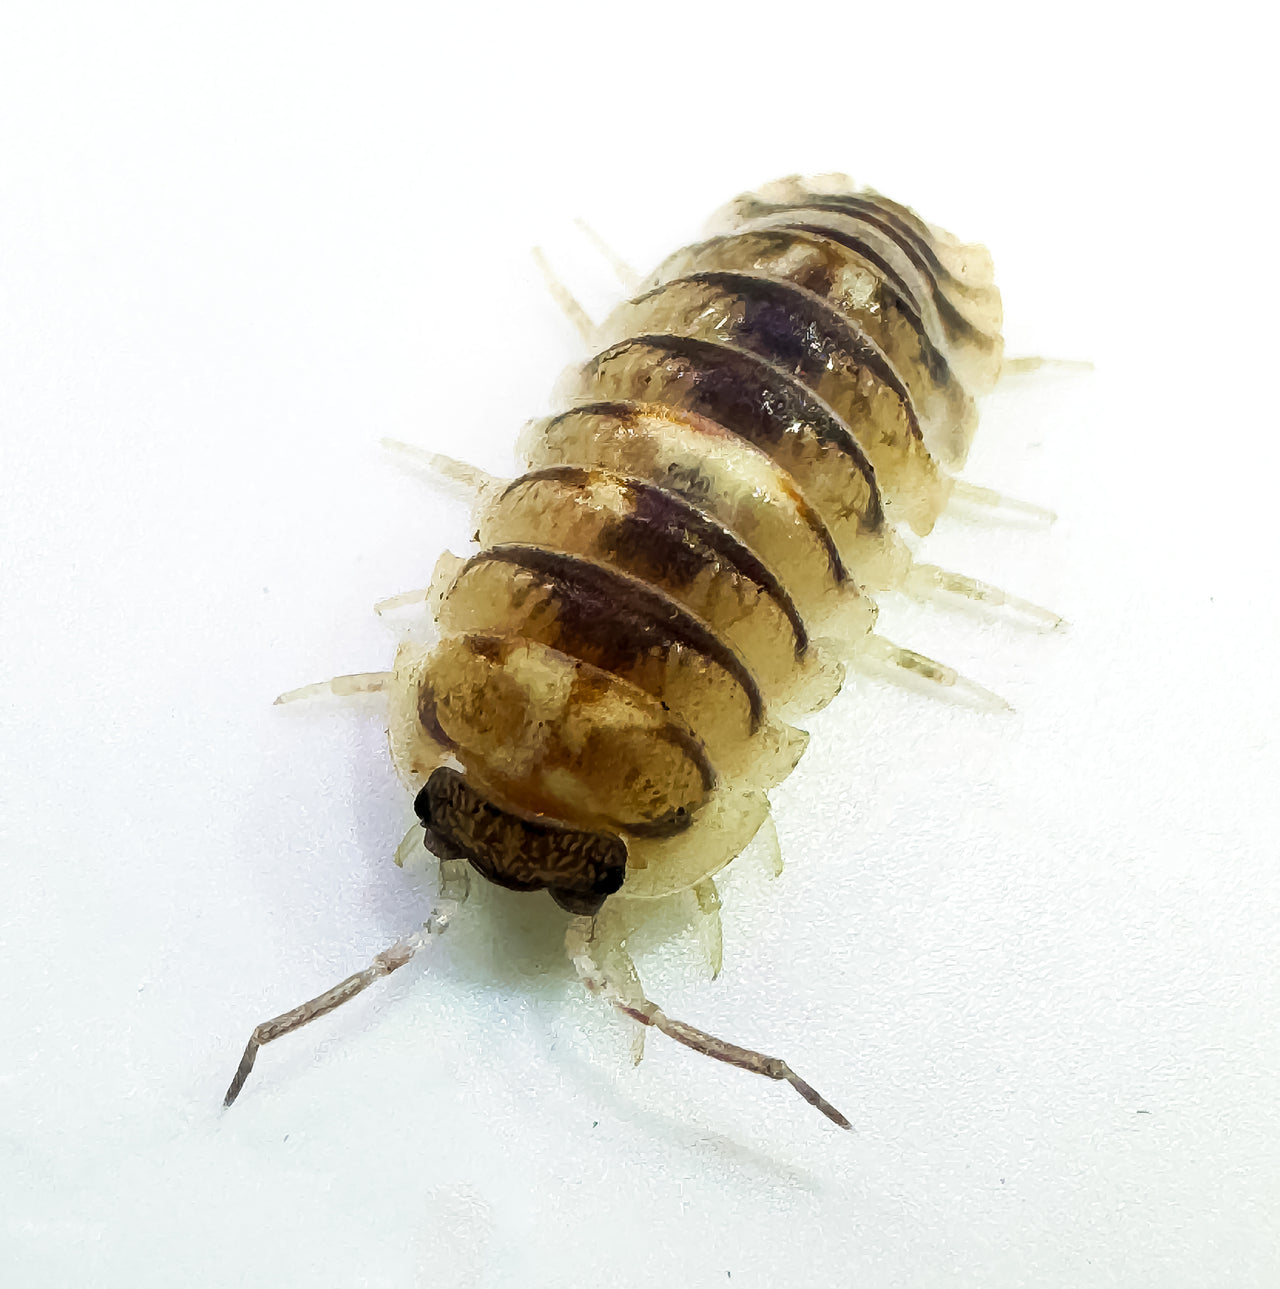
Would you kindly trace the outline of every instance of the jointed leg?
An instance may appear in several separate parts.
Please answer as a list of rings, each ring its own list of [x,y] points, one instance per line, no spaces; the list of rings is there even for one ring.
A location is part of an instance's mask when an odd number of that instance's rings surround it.
[[[348,697],[356,695],[384,692],[394,676],[389,672],[374,672],[339,676],[327,681],[305,685],[280,695],[273,701],[276,706],[323,696]]]
[[[1003,494],[993,489],[973,484],[962,479],[951,479],[951,499],[981,508],[996,519],[1020,520],[1049,525],[1053,524],[1057,517],[1055,512],[1045,507]]]
[[[1000,372],[1000,379],[1010,375],[1022,375],[1031,374],[1045,369],[1052,370],[1084,372],[1094,370],[1093,361],[1062,359],[1040,356],[1008,357],[1003,360]]]
[[[441,863],[441,896],[421,929],[402,938],[376,956],[370,965],[313,999],[281,1015],[258,1025],[250,1037],[234,1077],[224,1098],[224,1107],[230,1106],[237,1098],[253,1068],[260,1047],[309,1023],[355,997],[376,981],[405,965],[437,935],[442,934],[456,914],[466,895],[466,873],[446,872],[448,865]]]
[[[473,505],[484,496],[507,483],[475,466],[443,454],[435,453],[400,440],[387,437],[382,440],[382,447],[397,456],[410,467],[428,472],[435,481]]]
[[[612,977],[597,962],[594,919],[576,916],[570,924],[566,937],[566,946],[579,976],[587,988],[642,1025],[654,1027],[676,1041],[702,1054],[774,1080],[787,1082],[807,1101],[840,1127],[851,1128],[849,1121],[814,1089],[799,1077],[780,1059],[734,1045],[668,1016],[654,1003],[641,995],[637,1001],[629,1001]]]
[[[609,263],[624,288],[630,293],[634,293],[640,286],[640,276],[584,219],[578,218],[574,221],[581,232],[586,236]]]
[[[920,563],[913,566],[903,586],[906,593],[920,599],[937,599],[940,594],[962,597],[971,602],[1007,608],[1040,630],[1052,630],[1063,626],[1063,618],[1058,614],[982,581],[929,564]]]
[[[713,879],[708,878],[693,887],[692,893],[696,903],[695,928],[707,957],[713,979],[719,976],[723,963],[723,932],[720,914],[721,900]]]
[[[981,710],[994,711],[1011,711],[1012,707],[1005,699],[955,671],[952,667],[900,646],[871,631],[859,639],[849,654],[849,661],[858,671],[935,696],[944,696]]]
[[[533,247],[532,254],[550,293],[565,316],[578,332],[583,342],[589,345],[595,342],[598,328],[586,310],[556,274],[540,247]]]

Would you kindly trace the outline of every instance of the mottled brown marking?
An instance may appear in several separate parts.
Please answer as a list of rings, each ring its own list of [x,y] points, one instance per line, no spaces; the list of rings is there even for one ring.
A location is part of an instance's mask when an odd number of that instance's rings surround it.
[[[573,555],[529,545],[507,544],[489,548],[470,559],[458,576],[486,563],[504,563],[537,575],[554,600],[556,609],[555,637],[540,641],[613,674],[628,673],[644,659],[667,654],[678,645],[715,663],[738,684],[748,700],[752,732],[759,728],[764,716],[764,703],[757,681],[740,657],[704,624],[666,594],[633,577]]]
[[[869,485],[868,510],[860,522],[870,532],[884,524],[883,502],[871,463],[841,418],[804,384],[759,356],[730,346],[681,336],[650,334],[627,338],[593,358],[587,366],[588,373],[605,370],[610,363],[640,349],[652,350],[654,366],[675,361],[692,378],[684,406],[713,420],[777,460],[781,445],[794,440],[799,426],[825,449],[842,454]]]
[[[780,226],[815,235],[827,237],[860,255],[886,276],[901,295],[910,300],[918,314],[924,303],[902,277],[866,240],[839,228],[833,227],[806,217],[813,215],[821,216],[824,212],[810,204],[803,207],[773,207],[781,215],[790,210],[796,217],[794,223],[787,218]],[[944,330],[951,339],[963,337],[970,343],[989,349],[994,339],[974,324],[955,307],[945,292],[937,291],[926,276],[925,286],[929,288],[930,299]],[[846,212],[826,212],[851,218]]]
[[[479,873],[497,885],[520,891],[548,889],[557,903],[574,913],[594,914],[623,883],[627,856],[625,843],[617,835],[576,829],[554,820],[501,807],[472,786],[458,770],[444,766],[435,770],[415,801],[415,811],[425,828],[427,847],[440,858],[466,860]]]
[[[743,438],[711,417],[692,410],[635,399],[599,399],[579,403],[569,410],[553,417],[546,423],[549,431],[558,424],[580,417],[610,417],[623,429],[636,428],[646,417],[672,421],[708,435],[735,438]],[[787,484],[788,494],[805,526],[821,546],[828,563],[833,581],[844,584],[850,577],[829,527],[783,468],[779,466],[781,483]],[[681,486],[686,482],[669,473],[666,479],[667,486],[695,506],[706,500],[698,486]],[[701,490],[705,491],[706,481],[700,479]]]
[[[897,397],[913,437],[923,438],[909,390],[880,347],[829,304],[792,283],[740,271],[713,270],[671,280],[636,299],[635,305],[690,283],[735,296],[742,306],[741,318],[735,318],[732,342],[789,371],[808,386],[822,377],[839,357],[849,357]]]
[[[620,476],[604,469],[559,465],[528,473],[513,482],[502,495],[506,496],[543,481],[553,481],[586,491],[598,481],[619,484],[633,507],[627,516],[600,515],[603,541],[624,567],[647,580],[663,580],[677,586],[691,586],[715,561],[727,566],[775,603],[794,631],[797,657],[803,655],[808,645],[807,631],[792,597],[776,576],[727,527],[680,495],[651,482]]]

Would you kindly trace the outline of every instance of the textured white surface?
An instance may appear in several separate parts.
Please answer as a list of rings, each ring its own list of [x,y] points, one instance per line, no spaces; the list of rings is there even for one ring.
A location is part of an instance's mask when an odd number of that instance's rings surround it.
[[[1269,1286],[1280,1282],[1276,679],[1274,329],[1269,195],[1254,186],[1268,78],[1239,8],[1217,5],[1212,27],[1147,29],[1121,7],[991,8],[537,7],[500,11],[219,5],[9,8],[0,40],[0,646],[3,650],[0,1110],[0,1277],[11,1286],[984,1286]],[[1072,630],[1049,637],[887,602],[884,630],[1009,695],[1019,714],[1001,721],[859,681],[814,721],[810,754],[774,799],[788,869],[776,883],[744,863],[725,881],[726,972],[710,985],[687,939],[642,960],[648,986],[673,1014],[784,1056],[855,1119],[857,1135],[839,1133],[787,1091],[656,1041],[632,1071],[624,1032],[574,985],[547,902],[486,890],[430,959],[264,1055],[243,1100],[224,1117],[218,1103],[251,1024],[329,985],[415,922],[429,893],[388,861],[410,812],[386,762],[373,707],[270,708],[279,690],[390,657],[371,602],[424,580],[441,545],[466,541],[465,515],[378,455],[388,433],[506,470],[515,433],[578,347],[538,285],[526,248],[541,240],[598,314],[613,288],[570,222],[583,214],[644,269],[733,192],[781,173],[846,168],[995,253],[1012,351],[1092,356],[1095,376],[1016,381],[989,401],[968,476],[1058,508],[1051,532],[942,523],[927,554],[1062,609]]]

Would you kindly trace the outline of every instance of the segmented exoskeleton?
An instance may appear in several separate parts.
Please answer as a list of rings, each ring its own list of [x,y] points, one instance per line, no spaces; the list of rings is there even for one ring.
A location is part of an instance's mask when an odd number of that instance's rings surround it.
[[[808,740],[790,721],[832,699],[847,665],[911,675],[982,698],[950,669],[874,635],[878,593],[956,594],[1013,608],[1048,626],[1055,617],[983,584],[916,561],[898,528],[926,534],[954,495],[985,505],[1006,500],[956,480],[976,426],[975,401],[1002,370],[1001,307],[985,250],[960,244],[904,207],[839,179],[782,181],[729,203],[714,219],[710,237],[669,257],[600,328],[583,323],[598,351],[560,382],[561,411],[526,428],[523,474],[503,481],[442,458],[434,463],[473,492],[477,554],[443,557],[429,590],[396,599],[428,603],[437,629],[433,643],[403,645],[393,669],[296,692],[382,690],[389,698],[392,756],[414,791],[421,838],[442,863],[442,899],[424,926],[325,995],[256,1029],[226,1100],[237,1096],[260,1045],[331,1009],[403,963],[452,917],[472,868],[498,885],[547,892],[569,914],[568,949],[586,985],[630,1016],[708,1055],[791,1084],[838,1125],[848,1121],[780,1061],[734,1046],[670,1018],[645,997],[611,913],[622,902],[694,895],[719,965],[716,876],[768,821],[767,790],[791,773]]]

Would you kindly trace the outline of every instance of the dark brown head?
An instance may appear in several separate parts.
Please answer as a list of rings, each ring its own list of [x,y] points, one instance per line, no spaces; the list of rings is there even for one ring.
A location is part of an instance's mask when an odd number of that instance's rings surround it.
[[[525,891],[548,889],[558,905],[575,914],[593,915],[623,883],[627,856],[625,842],[615,835],[578,829],[543,816],[522,813],[496,804],[473,786],[460,771],[443,765],[435,770],[415,801],[415,811],[426,831],[426,845],[438,858],[467,860],[485,878],[509,889]]]

